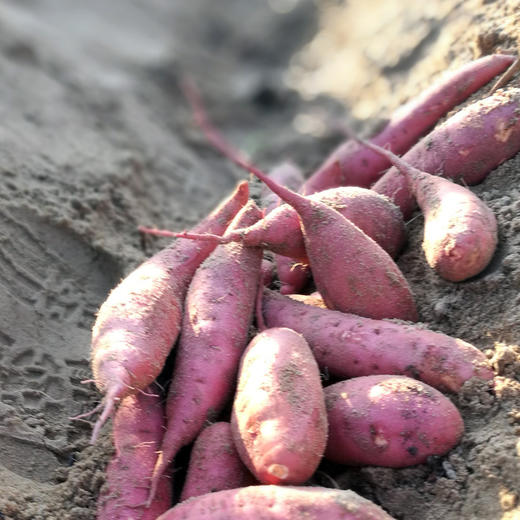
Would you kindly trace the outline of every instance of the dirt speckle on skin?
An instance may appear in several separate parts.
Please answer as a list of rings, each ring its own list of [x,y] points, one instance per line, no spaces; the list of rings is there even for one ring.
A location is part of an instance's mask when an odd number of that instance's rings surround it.
[[[348,123],[366,136],[375,132],[397,107],[464,62],[494,52],[517,53],[520,31],[517,0],[443,0],[436,2],[361,0],[346,2],[223,0],[91,1],[84,5],[64,0],[6,1],[0,4],[0,89],[2,121],[0,138],[0,517],[12,520],[95,520],[96,502],[111,451],[109,423],[99,444],[88,446],[91,425],[68,418],[95,408],[101,398],[93,386],[80,383],[91,376],[89,364],[90,330],[97,308],[119,279],[168,241],[140,237],[138,224],[182,230],[195,224],[246,175],[216,154],[193,126],[178,84],[184,73],[190,73],[201,88],[215,123],[264,169],[291,158],[309,174],[343,138],[335,123],[349,113],[359,118]],[[499,224],[499,247],[485,272],[460,284],[443,281],[428,267],[421,248],[423,220],[419,215],[407,223],[408,243],[398,262],[415,295],[421,319],[428,327],[467,340],[485,352],[498,375],[494,383],[471,380],[452,398],[464,417],[465,433],[459,445],[447,455],[412,468],[346,468],[324,463],[320,471],[329,477],[324,482],[353,488],[400,520],[512,520],[520,516],[520,189],[520,155],[513,157],[471,189],[494,210]],[[464,104],[483,98],[489,89],[483,88]],[[519,73],[505,87],[520,85]],[[502,139],[510,129],[498,129]]]

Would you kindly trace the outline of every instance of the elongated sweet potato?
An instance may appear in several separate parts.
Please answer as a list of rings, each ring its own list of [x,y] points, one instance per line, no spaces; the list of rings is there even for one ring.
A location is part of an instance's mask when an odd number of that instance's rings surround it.
[[[243,487],[255,484],[256,480],[244,465],[237,452],[233,441],[230,424],[226,422],[216,422],[205,428],[196,439],[191,452],[189,465],[180,499],[183,501],[192,497],[223,490]]]
[[[445,77],[396,112],[382,132],[371,139],[374,144],[390,148],[394,153],[401,154],[407,151],[438,119],[464,100],[498,74],[506,69],[514,60],[514,56],[498,55],[484,57],[469,63]],[[348,140],[334,151],[323,164],[303,185],[300,191],[305,194],[309,194],[333,187],[350,185],[368,187],[373,183],[390,164],[370,151],[362,148],[352,140]]]
[[[102,425],[113,412],[116,401],[150,385],[159,374],[180,330],[181,318],[184,299],[188,286],[197,267],[215,249],[216,243],[196,244],[177,239],[172,245],[160,251],[129,274],[111,293],[99,309],[92,333],[91,363],[96,385],[105,396],[100,406],[104,408],[93,430],[92,439],[94,443]],[[247,183],[242,182],[229,198],[225,201],[193,230],[202,233],[223,233],[232,219],[247,201],[249,192]]]
[[[495,251],[498,240],[498,234],[496,218],[491,210],[484,202],[468,189],[443,178],[416,169],[391,152],[366,141],[361,141],[364,145],[388,158],[407,179],[410,187],[424,216],[424,238],[422,246],[429,264],[442,277],[451,281],[462,281],[478,274],[488,265]]]
[[[404,161],[422,171],[450,178],[463,180],[466,184],[471,185],[481,182],[493,169],[520,151],[520,88],[510,88],[476,102],[461,110],[435,129],[401,157]],[[415,200],[406,179],[396,167],[392,167],[373,185],[372,189],[389,197],[400,208],[405,219],[409,218],[415,206]]]
[[[208,494],[185,501],[160,516],[157,520],[300,520],[392,520],[392,517],[377,505],[349,490],[340,490],[317,487],[302,487],[267,485],[261,485],[229,490]]]
[[[423,463],[430,455],[444,455],[458,443],[464,431],[463,421],[456,407],[440,392],[426,384],[404,376],[375,375],[354,378],[328,386],[325,391],[330,431],[325,457],[341,464],[356,465],[372,465],[392,467],[403,467]]]
[[[459,339],[414,326],[383,320],[374,320],[304,304],[266,289],[263,301],[263,315],[267,327],[288,327],[302,334],[309,344],[320,367],[333,375],[344,378],[377,374],[402,374],[419,379],[440,390],[457,392],[465,382],[474,376],[488,381],[494,377],[485,355],[474,346]]]
[[[158,395],[154,394],[158,389],[151,385],[145,391],[124,398],[119,406],[115,415],[113,433],[115,453],[107,468],[106,481],[101,490],[98,501],[97,520],[127,520],[135,518],[141,520],[153,520],[172,507],[172,499],[170,475],[164,474],[161,479],[155,499],[150,508],[145,508],[143,504],[147,497],[148,487],[164,432],[165,423],[163,406]]]
[[[194,275],[187,294],[181,332],[176,359],[166,405],[167,427],[152,480],[148,502],[152,500],[161,475],[169,466],[180,448],[192,442],[208,420],[214,420],[231,396],[241,355],[246,346],[259,284],[262,255],[261,248],[248,248],[236,243],[219,245],[201,265]],[[251,200],[238,214],[230,225],[230,229],[250,225],[261,217],[261,212]]]
[[[237,389],[233,405],[231,425],[234,442],[241,459],[257,479],[264,484],[300,484],[305,482],[315,471],[322,457],[327,435],[327,426],[323,394],[318,367],[310,349],[303,337],[292,330],[285,328],[271,328],[263,331],[254,338],[245,350],[240,365]]]

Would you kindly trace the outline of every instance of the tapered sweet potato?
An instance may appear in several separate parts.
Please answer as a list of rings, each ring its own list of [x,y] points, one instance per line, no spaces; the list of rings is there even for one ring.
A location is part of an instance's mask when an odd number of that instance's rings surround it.
[[[498,165],[515,155],[520,149],[520,88],[510,88],[478,101],[461,110],[421,140],[402,157],[404,161],[422,171],[460,180],[469,185],[478,184]],[[401,210],[405,219],[409,218],[415,206],[415,201],[411,190],[407,183],[406,177],[400,174],[397,168],[391,167],[373,187],[374,190],[391,198]]]
[[[234,442],[241,459],[260,482],[268,484],[300,484],[305,482],[315,471],[322,457],[327,435],[327,426],[323,394],[318,367],[310,349],[302,336],[287,328],[271,328],[263,331],[254,338],[245,350],[240,365],[237,389],[233,405],[231,425]]]
[[[267,327],[288,327],[302,334],[309,344],[320,367],[333,375],[344,378],[376,374],[402,374],[419,379],[440,390],[457,392],[465,382],[474,376],[488,381],[494,377],[485,355],[475,347],[465,341],[415,326],[383,320],[374,320],[304,304],[266,289],[263,301],[263,316]]]
[[[208,494],[185,501],[160,516],[157,520],[300,520],[392,520],[392,517],[377,505],[349,490],[340,490],[317,487],[302,487],[267,485],[261,485],[229,490]]]
[[[93,430],[92,439],[94,443],[102,425],[114,410],[116,401],[150,385],[159,374],[167,357],[173,346],[179,333],[184,299],[188,286],[197,267],[215,249],[216,243],[199,244],[176,240],[168,247],[162,250],[142,264],[124,279],[110,294],[99,310],[92,332],[91,364],[96,385],[105,396],[100,406],[104,408]],[[247,183],[242,182],[230,197],[225,201],[194,229],[195,232],[222,234],[232,219],[247,201],[249,192]]]
[[[447,76],[397,111],[382,132],[371,139],[374,144],[390,148],[394,153],[401,154],[405,152],[441,117],[484,85],[496,75],[505,70],[514,60],[514,56],[498,55],[484,57],[469,63]],[[350,185],[368,187],[373,183],[390,164],[383,158],[361,147],[352,140],[348,140],[334,151],[323,164],[303,185],[300,191],[306,195],[333,187]]]
[[[257,482],[241,460],[235,447],[232,436],[230,424],[226,422],[218,422],[212,424],[204,429],[197,438],[192,449],[188,468],[181,496],[181,502],[192,497],[227,489],[232,489],[252,485]]]
[[[403,467],[423,463],[430,455],[444,455],[458,443],[464,431],[463,421],[456,407],[440,392],[426,384],[404,376],[375,375],[350,379],[328,386],[325,391],[330,432],[325,457],[335,462],[351,465],[372,465],[392,467]]]
[[[246,346],[259,284],[262,255],[261,248],[247,248],[236,242],[224,245],[219,245],[197,270],[192,280],[186,297],[185,308],[175,364],[166,404],[167,427],[153,475],[148,502],[152,500],[161,475],[169,466],[180,448],[192,442],[208,420],[214,420],[231,396],[241,355]],[[251,225],[261,217],[261,212],[251,200],[238,214],[230,225],[230,229]]]
[[[361,141],[364,145],[389,159],[407,179],[410,187],[424,216],[424,238],[422,246],[429,264],[442,277],[451,281],[462,281],[478,274],[488,265],[495,251],[498,240],[497,222],[493,212],[484,202],[468,189],[443,178],[416,169],[391,152],[366,141]]]
[[[158,395],[153,393],[159,389],[152,386],[147,388],[145,393],[141,392],[124,398],[117,410],[114,421],[113,434],[115,449],[115,455],[109,463],[106,473],[106,481],[101,490],[98,501],[97,520],[127,520],[131,519],[148,520],[155,520],[157,516],[171,508],[172,502],[170,475],[164,474],[161,479],[154,502],[148,509],[143,504],[147,497],[148,487],[164,432],[165,423],[163,406]]]

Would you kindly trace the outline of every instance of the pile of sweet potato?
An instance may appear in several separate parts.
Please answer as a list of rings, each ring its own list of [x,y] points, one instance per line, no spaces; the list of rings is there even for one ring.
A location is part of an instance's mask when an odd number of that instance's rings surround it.
[[[231,159],[258,177],[284,202],[265,196],[263,212],[251,198],[245,181],[190,233],[172,234],[179,238],[131,272],[110,294],[99,310],[92,336],[92,366],[95,383],[104,396],[92,437],[94,443],[104,423],[112,414],[115,451],[98,501],[98,519],[289,519],[293,518],[390,519],[383,509],[350,491],[305,486],[324,457],[339,464],[402,467],[422,463],[431,455],[444,455],[458,443],[465,429],[460,414],[444,392],[456,392],[473,376],[492,383],[493,373],[482,352],[468,343],[409,323],[419,320],[413,295],[395,260],[406,241],[403,214],[407,219],[417,203],[425,216],[424,249],[428,263],[439,275],[455,283],[480,273],[492,258],[498,240],[495,216],[469,189],[448,179],[470,184],[480,182],[488,172],[520,150],[520,90],[512,88],[495,93],[461,110],[419,141],[438,119],[514,62],[511,56],[495,55],[472,62],[439,83],[396,113],[384,130],[367,142],[351,137],[305,183],[294,165],[286,164],[267,175],[239,155],[212,127],[192,86],[186,90],[198,121],[212,143]],[[194,445],[179,504],[172,508],[173,460],[182,447]],[[176,354],[165,403],[162,388],[154,384],[174,346]],[[323,387],[320,369],[334,376],[337,382]],[[313,290],[318,292],[310,298],[286,294]],[[272,266],[273,253],[279,280],[271,284]],[[221,416],[231,403],[231,414]],[[252,324],[258,333],[251,339]]]

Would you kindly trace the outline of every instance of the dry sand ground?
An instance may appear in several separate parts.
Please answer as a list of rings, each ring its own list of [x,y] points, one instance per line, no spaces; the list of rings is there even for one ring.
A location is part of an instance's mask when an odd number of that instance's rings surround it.
[[[441,75],[473,58],[497,51],[516,52],[520,36],[520,2],[511,0],[417,2],[412,0],[317,1],[303,0],[190,0],[93,0],[87,3],[62,0],[3,0],[0,9],[0,518],[23,520],[89,520],[95,518],[95,503],[110,452],[109,425],[100,444],[88,447],[89,425],[68,418],[93,407],[99,398],[96,390],[80,382],[89,377],[89,337],[94,313],[112,286],[163,242],[142,243],[135,227],[143,223],[182,230],[207,212],[243,175],[210,150],[193,126],[177,85],[182,73],[193,74],[208,100],[212,115],[224,132],[266,168],[290,156],[310,172],[341,138],[330,123],[341,117],[355,117],[354,126],[369,135],[393,110]],[[426,267],[420,247],[423,220],[419,216],[408,225],[410,240],[399,264],[415,291],[422,321],[434,329],[463,338],[489,353],[499,374],[494,392],[481,384],[469,384],[453,398],[463,415],[467,429],[461,444],[447,456],[418,467],[398,470],[379,468],[349,469],[326,465],[321,469],[344,487],[350,487],[378,503],[399,520],[461,519],[509,520],[520,518],[520,255],[520,155],[502,165],[474,190],[495,210],[500,225],[500,245],[492,264],[477,278],[457,284],[442,281]]]

